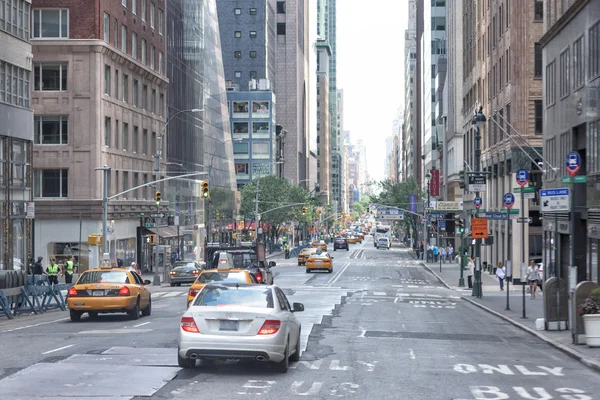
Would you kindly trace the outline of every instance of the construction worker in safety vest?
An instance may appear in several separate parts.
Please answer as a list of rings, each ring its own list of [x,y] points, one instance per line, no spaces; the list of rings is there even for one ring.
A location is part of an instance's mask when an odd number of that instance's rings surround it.
[[[59,265],[54,261],[56,260],[52,258],[49,265],[47,266],[46,273],[48,277],[49,283],[50,285],[54,284],[58,284],[58,275],[60,271]]]
[[[65,283],[69,284],[72,283],[73,276],[74,270],[74,263],[70,254],[68,257],[67,255],[67,260],[64,265],[63,268],[65,276]]]

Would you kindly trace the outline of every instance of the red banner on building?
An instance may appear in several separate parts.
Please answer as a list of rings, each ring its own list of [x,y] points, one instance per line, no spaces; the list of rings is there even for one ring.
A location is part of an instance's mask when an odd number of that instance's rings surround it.
[[[431,169],[433,170],[430,170],[431,177],[430,182],[430,196],[433,197],[438,197],[440,194],[440,171],[436,169]]]

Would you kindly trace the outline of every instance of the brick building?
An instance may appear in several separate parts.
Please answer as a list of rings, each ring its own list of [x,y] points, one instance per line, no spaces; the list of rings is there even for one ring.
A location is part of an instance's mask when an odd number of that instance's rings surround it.
[[[94,262],[94,253],[88,258],[87,244],[77,251],[81,239],[86,242],[87,235],[101,232],[102,173],[94,169],[106,165],[110,167],[109,191],[112,195],[153,180],[153,156],[157,151],[157,142],[165,124],[167,86],[165,50],[165,0],[123,0],[119,1],[97,0],[34,0],[32,4],[32,40],[34,64],[32,106],[34,113],[34,144],[33,155],[34,195],[36,203],[35,242],[37,255],[60,259],[69,254],[82,255],[81,264],[84,269]],[[140,223],[139,214],[155,209],[153,188],[147,187],[110,200],[108,212],[111,256],[117,255],[125,262],[140,261],[136,249],[136,229]]]

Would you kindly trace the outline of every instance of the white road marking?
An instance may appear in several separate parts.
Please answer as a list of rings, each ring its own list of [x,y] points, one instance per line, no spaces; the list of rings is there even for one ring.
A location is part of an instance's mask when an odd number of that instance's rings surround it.
[[[388,294],[385,292],[373,292],[373,295],[378,296],[385,296]]]
[[[72,344],[70,345],[64,346],[62,347],[47,351],[42,353],[42,355],[44,355],[52,353],[66,349],[74,346],[74,344]]]
[[[361,332],[361,333],[358,337],[364,338],[367,331],[362,327],[360,325],[359,328]]]
[[[409,354],[411,359],[413,360],[417,359],[416,358],[414,351],[411,349],[409,349]]]
[[[67,318],[62,318],[50,321],[34,324],[21,327],[14,328],[2,331],[0,331],[0,333],[7,333],[30,328],[44,325],[48,324],[62,321],[70,319],[70,317],[65,317]]]
[[[162,297],[162,298],[173,297],[183,294],[180,292],[171,292],[164,294]]]
[[[142,323],[132,326],[135,328],[146,325],[151,323],[151,321],[149,321],[147,322]]]
[[[350,264],[350,262],[349,262],[344,265],[344,266],[337,274],[328,281],[327,285],[331,285],[335,283],[341,276],[343,274]]]

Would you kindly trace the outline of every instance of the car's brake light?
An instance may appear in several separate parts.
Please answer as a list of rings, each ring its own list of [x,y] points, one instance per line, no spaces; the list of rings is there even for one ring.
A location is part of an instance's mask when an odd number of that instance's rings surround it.
[[[193,274],[197,274],[200,272],[197,270],[193,270],[192,272]]]
[[[198,328],[194,321],[193,317],[189,317],[183,316],[180,324],[183,331],[195,333],[200,333]]]
[[[262,282],[263,278],[262,272],[260,271],[259,270],[256,274],[256,280],[260,283]]]
[[[199,290],[195,289],[189,289],[189,293],[188,291],[189,296],[195,297],[198,294]]]
[[[121,296],[128,296],[130,295],[130,291],[128,287],[127,286],[123,286],[119,291],[118,295]]]
[[[169,272],[170,276],[172,276],[176,275],[176,272],[175,271],[171,271]]]
[[[266,335],[275,334],[280,328],[281,321],[277,320],[266,320],[263,324],[258,333],[258,335]]]
[[[74,297],[78,296],[78,294],[77,290],[73,287],[71,287],[68,292],[68,296],[70,297]]]

